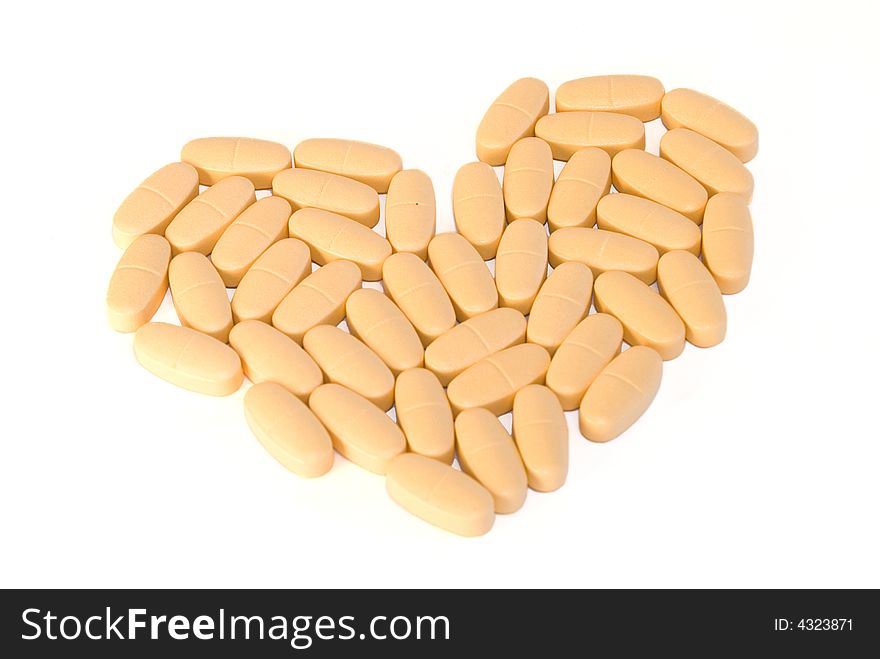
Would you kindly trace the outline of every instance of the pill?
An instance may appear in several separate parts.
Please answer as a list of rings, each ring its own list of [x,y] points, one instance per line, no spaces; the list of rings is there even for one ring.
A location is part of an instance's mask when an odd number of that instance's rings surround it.
[[[654,77],[639,75],[604,75],[598,76],[586,77],[565,82],[556,91],[555,104],[557,112],[578,111],[613,112],[633,116],[643,122],[652,121],[660,116],[662,99],[666,90],[661,82]]]
[[[181,160],[194,166],[199,173],[199,182],[203,185],[212,186],[222,179],[234,175],[242,176],[249,179],[257,189],[266,189],[271,187],[273,178],[278,172],[291,167],[291,153],[287,147],[278,143],[259,139],[236,137],[212,137],[192,140],[182,147]]]
[[[112,328],[121,332],[133,332],[151,319],[160,306],[168,288],[168,267],[171,256],[170,244],[161,236],[152,234],[145,234],[136,238],[126,249],[119,261],[111,277],[106,296],[106,305],[108,321]]]
[[[524,343],[507,348],[482,359],[466,369],[454,378],[448,385],[447,394],[454,413],[459,414],[464,408],[485,407],[497,416],[512,410],[513,397],[518,390],[529,384],[543,384],[546,371],[550,361],[549,353],[542,347],[534,344]]]
[[[449,329],[434,340],[425,351],[425,366],[438,377],[443,386],[448,386],[449,382],[466,369],[480,360],[504,349],[525,342],[526,321],[522,314],[515,309],[502,307],[476,316]]]
[[[656,396],[662,376],[662,359],[654,349],[642,346],[633,346],[614,358],[601,372],[592,383],[584,396],[579,409],[579,424],[581,435],[594,442],[605,442],[617,437],[634,424],[643,414]]]
[[[494,522],[494,501],[490,492],[468,475],[441,462],[412,453],[405,453],[394,458],[387,466],[386,487],[390,497],[407,511],[435,526],[462,536],[471,537],[483,535],[490,530]]]
[[[545,83],[535,78],[522,78],[509,85],[495,100],[483,116],[476,133],[476,152],[478,159],[493,166],[504,165],[513,144],[521,138],[533,135],[536,122],[549,111],[549,89]]]
[[[672,209],[645,198],[624,193],[606,195],[600,201],[597,208],[598,225],[601,229],[624,234],[644,241],[654,246],[661,255],[670,250],[686,250],[696,255],[700,252],[701,234],[699,227],[687,217]]]
[[[294,341],[270,325],[258,320],[247,320],[234,325],[229,335],[229,344],[239,355],[244,373],[253,383],[273,382],[285,388],[304,402],[315,388],[323,383],[323,373],[315,361]]]
[[[453,460],[454,448],[454,433],[452,412],[442,385],[434,374],[423,368],[414,368],[402,372],[397,378],[395,386],[395,406],[397,421],[406,436],[409,451],[450,464]]]
[[[379,193],[386,193],[393,176],[402,169],[401,156],[390,148],[355,140],[324,138],[304,140],[295,147],[293,155],[296,167],[323,171],[347,177],[368,185]]]
[[[331,383],[318,386],[310,396],[309,406],[329,433],[335,449],[344,457],[365,469],[383,475],[392,459],[406,450],[406,440],[400,428],[380,409],[364,397],[339,384]]]
[[[748,206],[743,198],[732,193],[719,193],[711,198],[707,205],[702,234],[702,254],[703,262],[718,284],[722,294],[731,294],[738,293],[746,287],[749,281],[752,264],[754,245],[753,226]]]
[[[250,319],[270,323],[274,311],[286,295],[301,281],[311,273],[311,258],[308,246],[300,240],[285,238],[270,246],[254,263],[241,279],[231,301],[231,307],[235,323]]]
[[[220,276],[207,257],[197,252],[185,252],[174,257],[169,264],[169,281],[172,300],[179,319],[183,326],[193,328],[225,343],[233,323],[230,304],[226,289]]]
[[[544,141],[536,137],[526,137],[516,142],[511,149],[504,169],[503,186],[503,193],[507,219],[511,221],[524,218],[534,219],[542,223],[546,221],[547,208],[554,181],[553,157],[549,145]]]
[[[348,261],[333,261],[313,272],[289,291],[272,314],[272,325],[296,341],[301,342],[304,334],[314,326],[323,324],[336,325],[344,318],[345,303],[349,295],[361,286],[360,268]]]
[[[227,287],[236,287],[244,275],[262,253],[277,241],[288,237],[288,221],[292,212],[289,203],[280,197],[269,196],[261,199],[243,211],[220,236],[211,254],[211,260]]]
[[[564,410],[576,410],[587,389],[602,370],[620,351],[623,338],[623,328],[620,322],[612,316],[602,313],[598,313],[588,316],[578,324],[560,345],[552,359],[546,375],[546,384],[557,396]]]
[[[670,360],[682,353],[685,340],[685,327],[681,320],[667,301],[639,279],[625,272],[614,271],[604,273],[595,280],[594,288],[596,309],[601,312],[610,314],[620,321],[624,330],[624,340],[631,345],[647,345],[657,351],[664,360]]]
[[[386,292],[411,323],[425,347],[436,338],[455,325],[456,320],[454,308],[442,284],[427,264],[414,254],[402,252],[394,254],[387,258],[383,266],[383,286]]]
[[[711,275],[698,258],[689,252],[675,250],[663,255],[658,264],[658,287],[661,294],[670,304],[684,323],[686,331],[686,337],[689,342],[700,347],[711,347],[723,341],[726,331],[726,312],[720,289]]]
[[[240,360],[236,352],[224,343],[193,329],[164,323],[150,322],[138,329],[134,338],[134,352],[139,363],[155,375],[178,386],[195,392],[218,396],[228,395],[238,390],[243,380],[243,375]]]
[[[333,445],[329,435],[312,411],[299,399],[279,384],[272,382],[263,382],[250,387],[244,397],[244,406],[247,423],[256,437],[271,456],[289,470],[303,477],[310,478],[320,476],[329,471],[334,461]]]
[[[353,219],[371,228],[378,223],[380,216],[380,206],[378,193],[368,185],[339,175],[308,169],[294,168],[280,171],[272,181],[272,193],[287,200],[294,211],[304,208],[316,208],[336,213]]]
[[[171,244],[173,253],[190,252],[198,252],[206,255],[211,252],[220,236],[242,211],[255,202],[255,189],[250,180],[239,176],[231,176],[220,181],[203,192],[183,208],[170,223],[165,231],[165,236]]]
[[[646,283],[653,283],[656,278],[656,266],[659,256],[655,247],[641,240],[613,232],[596,229],[572,227],[557,230],[551,234],[548,243],[549,262],[555,268],[564,262],[573,261],[580,262],[590,267],[595,277],[606,271],[620,270],[631,273]]]
[[[148,177],[126,197],[114,214],[112,225],[112,233],[114,241],[120,248],[127,248],[135,238],[143,234],[163,234],[169,224],[179,211],[196,198],[199,189],[198,174],[192,166],[186,163],[177,162],[165,166]]]
[[[546,277],[548,259],[547,246],[547,234],[543,224],[530,219],[512,222],[505,230],[498,248],[495,267],[495,282],[497,286],[499,305],[516,309],[524,314],[528,314],[539,290]]]
[[[385,207],[385,234],[395,252],[411,252],[423,259],[427,259],[427,245],[435,234],[436,216],[436,207],[434,189],[430,178],[422,170],[411,169],[398,172],[392,179],[388,190]]]
[[[528,482],[526,472],[512,438],[493,413],[483,408],[474,408],[462,412],[455,420],[456,449],[462,471],[474,478],[490,492],[494,501],[495,512],[501,514],[513,513],[522,507],[527,494]]]
[[[700,134],[685,128],[675,128],[665,133],[661,139],[659,147],[660,156],[671,162],[690,175],[702,184],[710,197],[720,192],[731,192],[741,195],[747,201],[751,201],[754,185],[754,180],[752,175],[736,156],[716,143]]]
[[[731,107],[712,97],[690,89],[675,89],[667,93],[663,98],[661,120],[668,129],[687,128],[700,134],[717,143],[732,153],[742,162],[749,162],[758,152],[758,131],[754,124],[746,117]]]
[[[603,149],[613,158],[619,151],[630,148],[643,149],[645,145],[645,128],[643,123],[634,117],[622,114],[606,112],[563,112],[544,116],[540,119],[535,128],[535,135],[544,140],[550,145],[555,160],[568,160],[576,151],[588,147],[595,147]]]
[[[512,435],[527,475],[528,485],[534,490],[544,492],[554,491],[563,485],[567,476],[569,459],[567,423],[560,402],[551,390],[541,385],[529,385],[520,390],[515,396],[513,406]]]
[[[384,411],[390,409],[394,400],[394,376],[381,359],[362,342],[344,330],[332,325],[319,325],[306,332],[303,338],[303,348],[314,359],[326,376],[328,382],[340,384],[362,396]]]
[[[540,345],[552,356],[565,338],[586,315],[589,311],[592,295],[593,277],[591,269],[580,262],[565,262],[556,267],[541,287],[531,309],[527,326],[527,341]]]
[[[553,187],[547,209],[548,224],[551,231],[566,227],[592,227],[596,220],[596,207],[600,199],[609,193],[611,185],[611,158],[604,150],[594,147],[588,147],[575,152],[562,169]]]
[[[432,239],[428,247],[429,261],[432,269],[448,294],[458,320],[463,321],[498,306],[498,298],[495,282],[490,271],[474,247],[462,235],[455,233],[441,233]]]
[[[424,349],[420,339],[411,323],[395,304],[385,295],[375,289],[361,288],[351,294],[346,303],[346,322],[350,332],[362,341],[377,354],[395,375],[405,370],[422,366],[424,357]]]
[[[463,165],[458,171],[454,179],[452,196],[453,212],[456,230],[472,244],[485,261],[494,258],[506,222],[502,187],[492,167],[482,162],[474,162]]]

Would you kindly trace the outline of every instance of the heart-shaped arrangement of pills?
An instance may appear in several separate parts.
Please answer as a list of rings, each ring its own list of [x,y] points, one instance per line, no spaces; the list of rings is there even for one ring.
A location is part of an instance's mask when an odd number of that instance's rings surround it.
[[[646,411],[661,384],[662,362],[679,356],[687,342],[706,348],[723,340],[727,323],[723,297],[747,286],[754,240],[748,206],[754,181],[744,165],[757,151],[757,128],[739,112],[710,97],[685,88],[667,92],[657,79],[619,74],[578,79],[559,86],[551,115],[547,85],[533,77],[515,81],[491,104],[476,132],[477,161],[463,165],[453,181],[452,200],[456,232],[435,235],[435,196],[431,180],[422,170],[405,170],[395,150],[343,139],[308,139],[294,148],[249,138],[204,138],[187,143],[179,161],[154,172],[124,200],[113,219],[113,239],[125,250],[108,286],[109,323],[118,331],[133,332],[136,359],[154,374],[189,390],[220,396],[234,393],[246,376],[254,383],[244,397],[245,416],[255,436],[280,464],[303,477],[321,476],[332,467],[335,451],[367,470],[386,475],[388,494],[411,513],[455,533],[480,536],[491,528],[496,513],[512,513],[522,506],[529,488],[548,492],[563,485],[568,471],[568,434],[564,411],[579,409],[580,432],[589,440],[603,443],[620,435]],[[657,156],[645,152],[645,122],[659,118],[667,128]],[[169,288],[181,326],[150,322]],[[380,194],[385,194],[385,236],[374,230],[380,219]],[[512,436],[497,418],[512,410]],[[363,281],[380,281],[384,291],[362,287]],[[554,160],[567,161],[554,181]],[[257,200],[255,190],[270,188],[273,194]],[[504,166],[502,184],[492,167]]]

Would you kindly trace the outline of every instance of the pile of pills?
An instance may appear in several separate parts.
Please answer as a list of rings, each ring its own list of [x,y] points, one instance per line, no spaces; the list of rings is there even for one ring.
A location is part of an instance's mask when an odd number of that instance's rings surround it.
[[[477,161],[461,166],[453,182],[452,206],[457,232],[435,234],[436,203],[431,179],[421,170],[403,169],[400,155],[385,147],[345,139],[307,139],[290,151],[278,143],[246,138],[204,138],[184,145],[180,161],[155,171],[123,201],[113,219],[113,239],[124,251],[106,293],[109,322],[117,331],[134,332],[135,357],[148,371],[186,389],[222,397],[237,392],[245,376],[254,383],[243,398],[246,421],[266,450],[290,471],[305,477],[321,476],[333,466],[335,452],[366,469],[385,476],[390,497],[413,514],[459,535],[481,535],[491,528],[496,513],[511,513],[523,506],[528,490],[553,491],[564,483],[568,469],[568,434],[564,411],[579,410],[579,429],[586,439],[601,443],[619,436],[645,412],[660,386],[663,362],[679,355],[687,342],[707,348],[725,337],[726,315],[722,294],[737,293],[748,284],[754,245],[749,207],[754,181],[744,165],[757,151],[757,129],[746,117],[716,99],[686,88],[666,92],[661,82],[648,76],[614,75],[576,79],[559,86],[552,115],[547,84],[529,77],[512,83],[490,106],[476,130]],[[666,127],[657,156],[645,152],[645,123],[659,118]],[[151,322],[169,287],[180,325]],[[380,220],[380,194],[385,194],[385,236],[374,229]],[[497,418],[512,410],[512,434]],[[361,283],[381,280],[384,293]],[[567,161],[555,179],[554,160]],[[504,166],[501,184],[493,167]],[[256,189],[273,192],[257,200]]]

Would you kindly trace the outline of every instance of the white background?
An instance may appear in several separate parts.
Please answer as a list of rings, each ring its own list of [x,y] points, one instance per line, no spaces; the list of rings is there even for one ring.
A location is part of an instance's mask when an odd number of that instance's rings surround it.
[[[781,3],[764,2],[493,3],[247,3],[13,3],[0,26],[2,64],[2,317],[3,411],[0,424],[0,586],[228,586],[232,587],[431,586],[764,586],[880,586],[877,277],[879,257],[876,16],[865,2]],[[105,323],[103,304],[107,281],[120,254],[109,236],[112,213],[128,192],[153,170],[175,159],[186,140],[207,135],[248,135],[293,144],[312,136],[352,137],[391,146],[435,180],[440,230],[453,228],[449,198],[454,171],[474,158],[473,134],[489,102],[516,77],[538,76],[553,89],[570,78],[609,73],[657,75],[669,89],[685,85],[726,100],[756,121],[762,148],[754,161],[756,254],[751,286],[728,299],[729,331],[725,343],[708,351],[688,346],[681,358],[665,364],[663,384],[653,406],[629,433],[604,446],[582,440],[572,417],[569,483],[553,494],[530,493],[522,511],[499,518],[488,536],[462,540],[407,515],[386,496],[383,479],[338,458],[329,476],[307,482],[288,473],[265,453],[246,427],[239,394],[219,399],[182,391],[143,371],[131,353],[131,335],[115,334]],[[655,151],[663,126],[649,125],[648,149]],[[174,318],[167,299],[159,318]]]

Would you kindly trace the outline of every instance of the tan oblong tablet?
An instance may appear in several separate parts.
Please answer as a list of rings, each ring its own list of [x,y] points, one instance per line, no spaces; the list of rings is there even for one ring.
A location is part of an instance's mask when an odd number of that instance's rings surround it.
[[[620,322],[612,316],[602,313],[598,313],[588,316],[577,325],[558,348],[552,359],[546,375],[546,384],[557,396],[564,410],[576,409],[589,386],[602,370],[620,351],[623,338],[623,328]]]
[[[472,244],[485,261],[494,258],[505,224],[505,212],[502,187],[492,167],[483,162],[474,162],[463,165],[456,174],[453,184],[452,203],[456,230]]]
[[[494,166],[505,165],[510,149],[517,140],[534,134],[535,125],[539,118],[549,112],[549,89],[545,83],[535,78],[522,78],[511,84],[496,98],[483,117],[478,127],[476,135],[476,153],[479,160]]]
[[[423,259],[427,259],[427,245],[435,234],[436,218],[436,207],[434,189],[430,178],[425,172],[415,169],[399,171],[390,182],[385,207],[385,234],[395,252],[411,252]]]
[[[424,357],[424,349],[420,339],[411,323],[395,304],[385,295],[375,289],[361,288],[351,294],[346,303],[346,323],[351,333],[363,342],[377,354],[395,375],[405,370],[422,366]]]
[[[512,513],[521,508],[527,495],[528,483],[526,472],[511,436],[492,412],[482,408],[476,408],[463,411],[455,420],[456,450],[462,470],[477,480],[492,494],[496,514]]]
[[[595,304],[598,311],[612,315],[620,321],[624,329],[624,340],[631,345],[646,345],[657,351],[664,360],[669,360],[678,356],[684,348],[685,338],[685,326],[668,302],[643,282],[625,272],[613,271],[604,273],[597,278],[594,285]]]
[[[383,266],[383,287],[389,296],[412,324],[425,347],[448,329],[455,325],[456,320],[454,308],[440,281],[426,263],[414,254],[403,252],[394,254],[387,258]]]
[[[701,234],[699,227],[687,217],[667,207],[645,198],[623,193],[606,195],[600,201],[597,208],[598,225],[600,229],[625,234],[644,241],[654,246],[661,255],[669,250],[686,250],[696,255],[700,252]]]
[[[547,246],[547,235],[543,224],[533,220],[514,221],[506,228],[498,248],[495,267],[495,283],[497,288],[499,305],[516,309],[524,314],[528,314],[539,290],[546,277],[548,257]]]
[[[300,476],[308,478],[320,476],[329,471],[334,461],[333,445],[329,435],[312,411],[302,401],[280,385],[273,382],[263,382],[250,387],[244,397],[244,405],[246,420],[253,433],[270,455],[286,468]]]
[[[662,359],[654,349],[642,346],[633,346],[614,358],[601,372],[592,383],[584,396],[579,409],[579,425],[581,434],[587,439],[596,442],[606,442],[619,436],[640,418],[656,396],[662,378]]]
[[[347,177],[368,185],[379,193],[386,193],[393,176],[402,169],[401,156],[390,148],[354,140],[326,138],[304,140],[295,147],[293,155],[296,167],[323,171]]]
[[[489,491],[468,475],[436,460],[412,453],[406,453],[396,457],[388,464],[386,474],[386,487],[390,497],[410,513],[438,527],[465,537],[479,536],[489,532],[494,522],[494,501]]]
[[[245,375],[254,383],[269,382],[277,383],[305,402],[312,391],[323,382],[323,373],[313,359],[294,341],[270,325],[258,320],[247,320],[234,325],[229,335],[229,344],[239,355]]]
[[[640,149],[645,148],[645,128],[641,121],[629,115],[607,112],[563,112],[544,116],[540,119],[535,128],[535,135],[544,140],[550,145],[555,160],[567,160],[578,150],[588,147],[595,147],[603,149],[612,157],[622,150],[631,148]]]
[[[545,348],[551,356],[576,325],[585,317],[589,310],[592,296],[593,278],[591,269],[580,262],[565,262],[556,267],[541,287],[531,308],[527,328],[527,340]]]
[[[700,347],[711,347],[721,342],[725,338],[727,321],[725,307],[719,287],[709,272],[696,256],[688,252],[678,251],[670,251],[661,258],[658,264],[658,287],[661,294],[670,304],[685,324],[686,337],[689,342]]]
[[[181,324],[209,335],[225,343],[233,323],[229,299],[223,282],[216,270],[205,256],[197,252],[185,252],[174,257],[169,264],[169,281],[173,303]]]
[[[731,192],[741,195],[747,202],[751,200],[754,186],[753,176],[737,157],[716,143],[700,134],[685,128],[675,128],[665,133],[660,142],[659,151],[661,157],[671,162],[693,177],[703,185],[710,197],[720,192]]]
[[[566,227],[592,227],[596,220],[596,207],[600,199],[609,193],[611,185],[611,158],[604,150],[594,147],[587,147],[574,153],[563,168],[552,190],[547,210],[548,223],[551,231]]]
[[[171,222],[165,231],[165,236],[171,244],[173,253],[190,252],[198,252],[206,255],[211,252],[220,236],[239,214],[256,201],[254,187],[250,180],[239,176],[231,176],[220,181],[206,190],[184,207]]]
[[[722,293],[727,294],[737,293],[744,289],[749,282],[754,250],[754,241],[752,221],[748,206],[743,198],[732,193],[719,193],[711,198],[707,204],[702,233],[702,254],[703,262],[718,284]]]
[[[272,181],[272,193],[287,200],[294,211],[304,208],[316,208],[346,216],[371,228],[378,223],[380,216],[380,205],[378,193],[371,187],[358,181],[331,173],[301,168],[294,168],[280,171]]]
[[[542,223],[546,221],[548,204],[554,181],[553,157],[549,145],[543,140],[536,137],[526,137],[516,142],[511,149],[504,169],[503,192],[507,221],[526,218],[536,220]]]
[[[529,487],[537,491],[546,492],[556,490],[564,484],[567,476],[569,460],[568,435],[568,427],[560,402],[551,390],[541,385],[530,385],[520,390],[515,396],[513,406],[512,435],[527,473]]]
[[[203,185],[212,186],[222,179],[235,174],[249,179],[257,189],[265,189],[271,187],[273,178],[278,172],[291,167],[291,153],[287,147],[279,143],[258,139],[239,137],[213,137],[195,139],[184,145],[181,154],[181,160],[194,166],[199,174],[199,182]]]
[[[667,93],[663,98],[661,120],[668,129],[687,128],[700,134],[717,143],[732,153],[743,162],[749,162],[758,152],[758,131],[754,124],[746,117],[731,107],[712,97],[690,89],[675,89]]]
[[[197,196],[199,188],[198,174],[192,166],[186,163],[176,162],[163,167],[148,177],[126,197],[114,214],[112,228],[114,242],[123,249],[128,247],[134,239],[143,234],[163,234],[174,217]]]
[[[160,306],[168,287],[168,268],[171,255],[171,247],[161,235],[145,234],[136,238],[123,253],[111,277],[106,296],[106,305],[108,321],[112,328],[121,332],[133,332],[151,319]]]
[[[458,233],[443,233],[434,237],[429,244],[428,250],[430,266],[445,289],[454,308],[457,319],[462,321],[497,307],[498,297],[495,282],[490,271],[474,247]]]
[[[400,428],[380,409],[364,397],[339,384],[330,383],[319,386],[310,396],[309,406],[330,434],[335,449],[348,460],[374,473],[384,474],[389,463],[392,459],[406,450],[406,440]]]
[[[655,78],[642,75],[605,75],[581,78],[565,82],[556,91],[555,104],[557,112],[576,111],[612,112],[634,116],[642,122],[652,121],[660,116],[662,99],[665,92],[663,84]]]
[[[285,238],[273,244],[258,258],[241,279],[231,301],[231,307],[234,321],[238,323],[244,320],[253,319],[269,323],[275,310],[285,296],[301,281],[311,273],[311,257],[308,245],[297,239]]]
[[[458,414],[461,410],[476,407],[483,407],[498,415],[504,414],[512,409],[513,398],[517,391],[528,384],[542,384],[550,361],[550,356],[544,348],[537,345],[525,343],[507,348],[482,359],[463,371],[449,383],[447,394],[454,413]]]
[[[134,352],[139,363],[155,375],[178,386],[195,392],[218,396],[228,395],[238,390],[243,380],[243,375],[240,360],[236,352],[227,345],[207,335],[193,329],[162,323],[150,322],[138,329],[134,338]]]
[[[425,368],[415,368],[403,372],[398,376],[395,386],[395,405],[397,421],[406,436],[409,451],[450,464],[453,460],[454,448],[454,433],[452,412],[444,390],[436,376]]]
[[[571,227],[559,229],[551,234],[548,243],[549,263],[556,268],[562,263],[570,261],[580,262],[590,267],[595,277],[607,271],[619,270],[631,273],[646,283],[653,283],[656,278],[656,266],[659,256],[657,249],[644,241],[621,234],[597,229]]]

